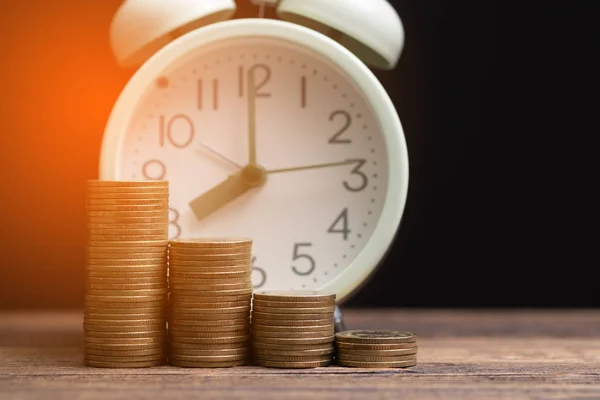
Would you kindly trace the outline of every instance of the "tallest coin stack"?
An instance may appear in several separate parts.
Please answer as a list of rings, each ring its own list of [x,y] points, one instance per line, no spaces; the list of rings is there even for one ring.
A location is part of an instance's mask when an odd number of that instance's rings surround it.
[[[84,309],[84,363],[89,366],[114,368],[127,367],[147,367],[165,364],[167,281],[168,219],[168,181],[88,181],[86,197],[87,236],[86,257],[86,283]]]

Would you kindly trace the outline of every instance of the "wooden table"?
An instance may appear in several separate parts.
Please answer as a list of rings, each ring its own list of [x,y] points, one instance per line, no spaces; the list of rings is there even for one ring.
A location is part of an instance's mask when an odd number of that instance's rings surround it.
[[[161,399],[307,399],[315,400],[328,399],[499,399],[600,399],[600,310],[540,311],[431,311],[378,309],[374,310],[346,310],[344,314],[348,329],[371,328],[392,328],[412,331],[419,336],[419,365],[409,369],[372,370],[332,367],[309,370],[285,370],[248,367],[225,369],[188,369],[165,366],[146,369],[118,370],[87,368],[82,365],[82,313],[0,313],[0,399],[134,399],[138,398]]]

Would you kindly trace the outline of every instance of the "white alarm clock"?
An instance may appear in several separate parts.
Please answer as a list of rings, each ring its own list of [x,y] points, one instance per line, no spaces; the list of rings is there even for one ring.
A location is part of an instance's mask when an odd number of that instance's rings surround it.
[[[394,9],[384,0],[281,0],[276,8],[280,20],[256,18],[228,20],[236,10],[234,0],[127,0],[117,12],[111,28],[111,46],[121,66],[140,66],[120,95],[109,118],[102,144],[100,163],[100,180],[169,180],[170,184],[170,237],[241,236],[253,238],[253,286],[259,290],[318,289],[336,293],[340,303],[371,275],[392,243],[400,223],[406,201],[408,184],[408,155],[402,126],[389,96],[369,68],[393,69],[405,43],[402,24]]]

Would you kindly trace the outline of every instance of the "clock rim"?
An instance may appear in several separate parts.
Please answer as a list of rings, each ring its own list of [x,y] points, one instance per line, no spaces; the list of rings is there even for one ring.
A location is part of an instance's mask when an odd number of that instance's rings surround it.
[[[379,81],[364,63],[343,46],[323,34],[302,26],[283,21],[251,18],[219,22],[190,32],[178,38],[161,49],[146,61],[134,74],[121,92],[112,109],[105,128],[100,152],[99,179],[116,180],[118,163],[117,154],[121,153],[122,137],[125,133],[139,101],[159,72],[170,66],[172,62],[184,56],[194,49],[217,41],[239,37],[255,36],[288,40],[317,53],[344,71],[362,93],[371,108],[383,135],[388,163],[387,193],[376,227],[363,248],[344,270],[326,284],[316,289],[335,293],[338,304],[346,300],[357,290],[361,288],[372,275],[389,250],[399,229],[407,198],[409,174],[408,152],[402,125],[391,99]]]

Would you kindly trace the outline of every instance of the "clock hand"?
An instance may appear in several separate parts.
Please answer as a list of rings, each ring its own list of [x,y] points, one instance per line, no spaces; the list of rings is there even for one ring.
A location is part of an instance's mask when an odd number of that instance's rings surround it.
[[[240,169],[242,168],[242,166],[231,159],[227,157],[212,147],[206,144],[200,142],[200,146],[225,161],[231,164]]]
[[[256,164],[256,90],[254,82],[254,72],[252,68],[248,72],[248,80],[247,91],[248,101],[247,105],[248,131],[249,155],[249,164]]]
[[[262,185],[266,179],[265,172],[260,166],[249,165],[232,175],[206,192],[192,200],[189,204],[197,220],[201,220],[242,195],[253,188]]]
[[[278,169],[268,170],[265,172],[268,174],[287,172],[312,169],[332,167],[352,164],[356,162],[355,160],[345,160],[345,161],[329,163],[309,165],[294,167]]]

